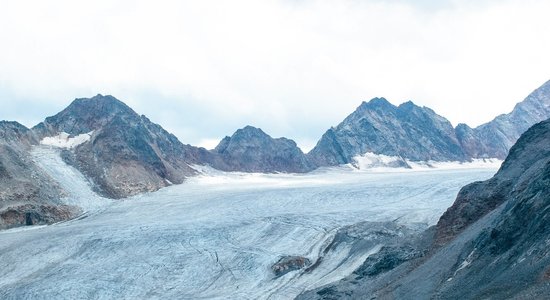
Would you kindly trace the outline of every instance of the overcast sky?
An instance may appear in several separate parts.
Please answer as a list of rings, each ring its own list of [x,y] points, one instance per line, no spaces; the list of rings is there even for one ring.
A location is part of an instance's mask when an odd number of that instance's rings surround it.
[[[511,111],[514,105],[550,78],[550,0],[455,1],[430,0],[311,1],[307,0],[193,1],[54,1],[0,1],[0,119],[16,120],[30,127],[67,106],[75,98],[111,94],[175,134],[183,143],[212,147],[223,137],[246,125],[258,126],[274,137],[283,136],[294,139],[304,150],[309,150],[327,129],[338,124],[362,102],[375,97],[384,97],[395,104],[411,100],[419,105],[428,106],[454,123],[466,123],[473,126],[489,121],[497,115]]]

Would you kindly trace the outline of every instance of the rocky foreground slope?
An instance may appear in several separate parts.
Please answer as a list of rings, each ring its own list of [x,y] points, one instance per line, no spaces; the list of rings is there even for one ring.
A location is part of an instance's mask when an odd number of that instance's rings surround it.
[[[338,283],[302,294],[299,299],[500,299],[507,298],[530,299],[544,298],[550,295],[550,251],[547,244],[550,239],[550,141],[550,119],[534,126],[524,133],[514,146],[497,174],[489,180],[468,185],[461,190],[454,204],[441,218],[436,226],[411,240],[381,249],[377,254],[373,255],[350,277]]]

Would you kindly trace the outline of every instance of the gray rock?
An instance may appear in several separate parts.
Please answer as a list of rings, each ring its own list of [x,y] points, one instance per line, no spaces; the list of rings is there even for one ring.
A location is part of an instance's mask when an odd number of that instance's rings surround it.
[[[450,122],[427,107],[420,107],[409,101],[396,107],[383,98],[376,98],[368,102],[364,102],[349,116],[335,128],[328,129],[316,146],[309,154],[313,162],[320,166],[329,166],[349,163],[353,163],[353,157],[369,152],[373,153],[399,157],[415,161],[463,161],[469,159],[463,151]]]
[[[546,119],[550,118],[550,80],[529,95],[526,99],[516,105],[511,113],[498,116],[493,120],[474,129],[469,128],[465,125],[460,125],[456,128],[458,137],[465,151],[469,157],[476,158],[481,158],[494,157],[504,159],[507,155],[510,148],[525,131],[533,125]]]
[[[280,138],[274,139],[258,128],[247,126],[242,129],[237,130],[231,137],[225,137],[213,151],[216,154],[220,157],[219,161],[214,163],[210,162],[215,168],[226,171],[261,172],[286,172],[299,173],[313,170],[315,167],[308,159],[304,153],[299,149],[294,141],[284,138]]]
[[[311,261],[307,258],[300,256],[284,256],[279,259],[277,263],[274,264],[271,268],[276,277],[282,276],[292,271],[298,270],[306,267],[311,265]]]

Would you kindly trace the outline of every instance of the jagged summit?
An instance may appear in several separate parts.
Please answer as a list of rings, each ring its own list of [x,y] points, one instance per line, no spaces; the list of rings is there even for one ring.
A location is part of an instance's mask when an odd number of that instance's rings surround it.
[[[116,116],[129,120],[131,119],[135,120],[139,118],[138,114],[121,101],[112,96],[103,96],[99,94],[91,98],[77,98],[66,108],[57,114],[53,116],[46,118],[45,121],[32,128],[40,137],[56,135],[60,132],[64,132],[73,135],[77,135],[87,133],[105,126]]]
[[[262,129],[248,125],[240,129],[236,130],[236,132],[230,137],[233,138],[256,137],[257,138],[269,138],[271,137],[262,130]]]
[[[359,106],[363,108],[368,107],[373,107],[377,106],[381,107],[388,106],[393,106],[386,98],[382,97],[374,97],[376,98],[372,98],[369,102],[363,101],[362,104]]]
[[[455,136],[454,129],[448,120],[438,115],[431,109],[424,107],[420,107],[409,101],[397,107],[383,98],[376,98],[367,103],[364,103],[335,128],[328,130],[323,136],[314,149],[309,153],[313,161],[320,166],[327,166],[350,163],[354,163],[354,157],[369,153],[380,154],[399,157],[416,161],[462,161],[467,160]]]

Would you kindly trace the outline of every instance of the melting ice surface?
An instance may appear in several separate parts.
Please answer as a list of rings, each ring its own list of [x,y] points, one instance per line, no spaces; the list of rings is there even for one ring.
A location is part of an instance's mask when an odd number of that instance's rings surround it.
[[[459,188],[470,182],[489,178],[497,169],[474,169],[384,172],[363,172],[339,168],[302,175],[285,175],[233,174],[214,172],[189,179],[186,183],[121,201],[105,203],[101,211],[91,208],[81,218],[32,230],[0,232],[0,298],[39,298],[52,299],[107,298],[140,299],[161,298],[191,299],[202,298],[235,299],[289,299],[303,291],[343,278],[360,265],[369,254],[378,251],[380,245],[352,258],[347,248],[341,248],[328,254],[319,267],[310,273],[294,271],[275,279],[270,266],[283,255],[300,255],[315,261],[338,228],[364,221],[393,221],[408,225],[420,223],[431,226],[454,200]],[[66,187],[77,183],[77,197],[91,197],[82,176],[55,158],[56,152],[40,151],[34,157]]]

